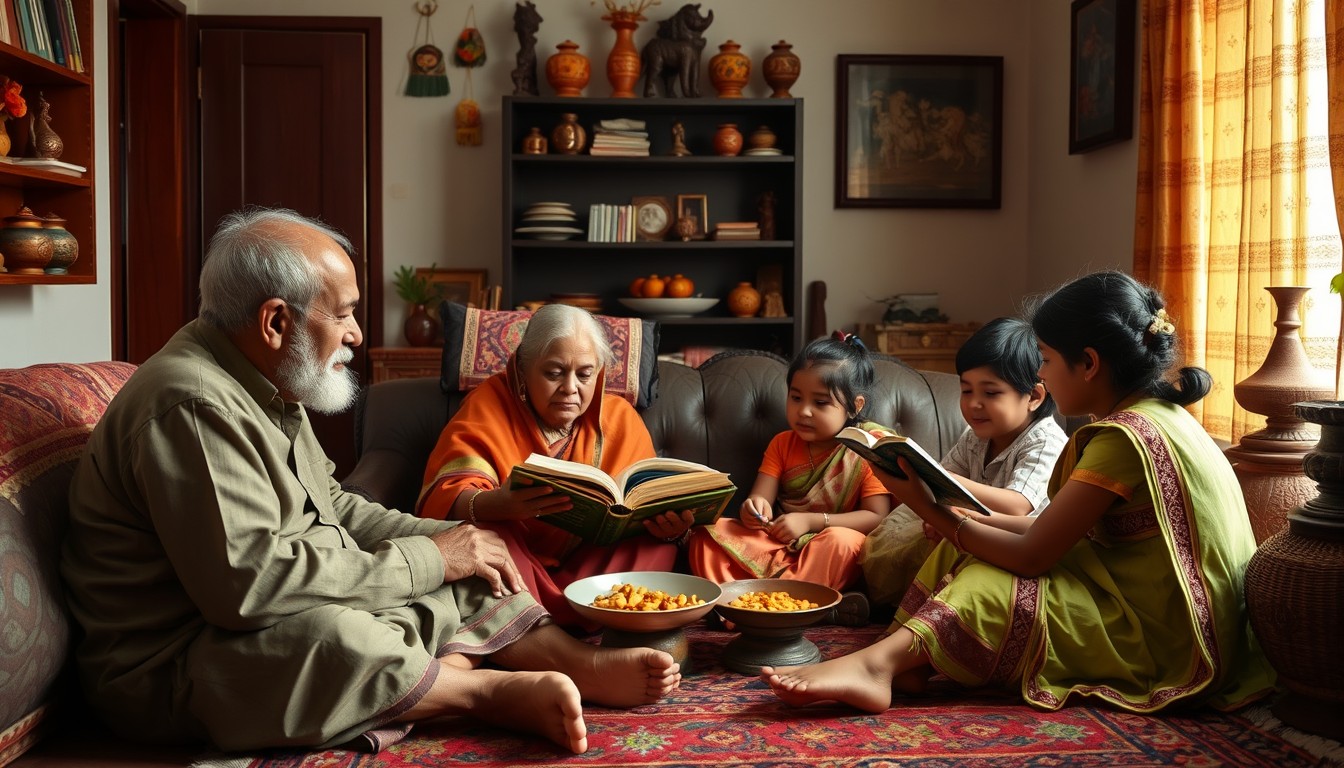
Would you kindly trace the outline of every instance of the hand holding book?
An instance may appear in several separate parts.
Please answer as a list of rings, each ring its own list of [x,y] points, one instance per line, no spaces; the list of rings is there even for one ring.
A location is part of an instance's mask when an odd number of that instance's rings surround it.
[[[959,481],[912,439],[897,433],[889,428],[874,425],[871,430],[858,427],[847,427],[837,434],[838,440],[867,460],[874,467],[897,479],[899,484],[904,487],[906,478],[913,476],[922,480],[937,502],[975,511],[985,515],[991,514],[990,510]],[[912,494],[920,491],[916,484],[912,484],[904,491]],[[900,494],[901,490],[893,487],[893,493]]]

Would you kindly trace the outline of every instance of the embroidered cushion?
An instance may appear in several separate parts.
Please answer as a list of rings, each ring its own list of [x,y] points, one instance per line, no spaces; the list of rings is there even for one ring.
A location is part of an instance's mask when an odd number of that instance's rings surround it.
[[[445,392],[465,392],[477,386],[491,376],[505,369],[509,358],[521,339],[532,312],[519,311],[485,310],[446,301],[439,307],[445,338],[441,383]],[[606,330],[616,362],[606,368],[606,392],[623,397],[639,409],[645,408],[656,399],[658,330],[657,322],[632,318],[594,315]]]

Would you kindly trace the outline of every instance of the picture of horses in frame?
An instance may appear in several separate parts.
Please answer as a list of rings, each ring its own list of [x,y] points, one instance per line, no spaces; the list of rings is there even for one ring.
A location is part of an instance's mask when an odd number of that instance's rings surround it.
[[[1000,208],[1001,201],[1003,57],[920,55],[841,55],[837,59],[836,207]]]

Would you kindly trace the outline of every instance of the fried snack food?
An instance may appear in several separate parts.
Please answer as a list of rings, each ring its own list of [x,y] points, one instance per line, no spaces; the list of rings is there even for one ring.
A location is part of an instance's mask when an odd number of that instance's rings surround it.
[[[820,607],[819,604],[805,599],[795,598],[785,591],[767,592],[763,591],[745,592],[727,604],[731,607],[750,610],[773,612],[788,612],[808,610]]]
[[[608,594],[596,597],[590,605],[600,608],[627,611],[667,611],[699,605],[703,605],[704,601],[694,594],[689,597],[685,594],[671,595],[661,590],[650,590],[646,587],[625,583],[612,587]]]

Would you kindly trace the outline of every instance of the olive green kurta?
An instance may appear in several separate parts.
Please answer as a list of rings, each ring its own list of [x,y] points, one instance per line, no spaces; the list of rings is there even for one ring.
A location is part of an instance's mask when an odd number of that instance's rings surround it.
[[[159,741],[207,739],[224,749],[341,743],[391,719],[418,701],[435,677],[433,658],[451,652],[490,653],[516,640],[546,614],[527,593],[498,601],[479,577],[445,585],[443,560],[428,535],[455,525],[394,512],[340,489],[301,405],[283,402],[274,386],[256,370],[226,336],[197,320],[184,328],[130,378],[94,431],[71,484],[70,526],[61,562],[73,614],[85,632],[76,654],[86,694],[105,720],[128,737]]]

